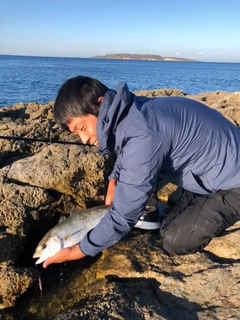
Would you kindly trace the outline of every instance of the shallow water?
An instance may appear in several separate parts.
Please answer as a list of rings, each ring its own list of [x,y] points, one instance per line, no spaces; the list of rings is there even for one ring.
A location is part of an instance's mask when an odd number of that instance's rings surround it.
[[[43,269],[40,265],[39,269],[42,281],[42,296],[41,294],[38,283],[37,283],[18,299],[15,306],[4,310],[1,320],[46,320],[51,319],[61,312],[70,308],[82,298],[84,298],[86,285],[95,279],[94,264],[99,258],[99,256],[95,258],[89,257],[79,261],[75,261],[62,264],[51,265],[47,269]]]
[[[94,258],[88,257],[80,260],[59,264],[50,265],[47,269],[42,268],[42,264],[37,266],[42,282],[42,295],[37,281],[25,294],[24,294],[18,299],[14,307],[4,310],[2,316],[2,320],[49,320],[51,319],[60,313],[73,307],[80,300],[86,297],[86,289],[89,284],[97,280],[96,275],[98,272],[98,261],[103,258],[101,253]],[[34,260],[29,256],[35,246],[31,245],[26,247],[31,249],[25,253],[26,257],[23,257],[22,264],[25,262],[24,267],[28,264],[29,267],[34,267]],[[130,233],[123,238],[123,242],[128,238],[134,237],[139,233],[158,233],[158,230],[150,231],[134,228]],[[158,209],[161,217],[161,215],[167,207],[167,203],[158,202]],[[156,220],[155,214],[152,218]]]

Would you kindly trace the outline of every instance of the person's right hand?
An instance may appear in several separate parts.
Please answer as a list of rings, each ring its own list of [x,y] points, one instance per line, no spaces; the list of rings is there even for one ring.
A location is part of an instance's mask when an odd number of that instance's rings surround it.
[[[76,260],[85,257],[85,254],[81,252],[80,247],[79,249],[79,244],[69,248],[64,248],[59,251],[53,256],[45,260],[42,267],[47,268],[49,264],[55,263],[61,263],[67,261]]]
[[[106,196],[105,200],[105,204],[107,205],[111,205],[113,201],[114,194],[114,190],[117,180],[118,179],[111,179],[109,182]]]

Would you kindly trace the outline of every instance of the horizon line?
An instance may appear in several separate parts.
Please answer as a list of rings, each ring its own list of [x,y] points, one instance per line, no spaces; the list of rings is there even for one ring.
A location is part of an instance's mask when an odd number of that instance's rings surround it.
[[[61,58],[80,59],[90,59],[113,60],[132,61],[145,61],[154,62],[152,61],[161,62],[174,62],[199,63],[240,63],[240,61],[205,61],[201,60],[189,61],[180,61],[162,60],[151,60],[145,59],[147,60],[141,59],[143,60],[137,59],[124,59],[118,58],[120,59],[114,58],[116,59],[97,58],[92,58],[96,56],[92,56],[90,57],[72,56],[64,56],[38,55],[18,54],[12,54],[0,53],[0,56],[13,56],[26,57],[53,58]],[[165,58],[175,58],[173,57],[162,57]],[[181,58],[184,59],[188,59],[192,60],[194,59],[186,58]],[[138,54],[141,55],[147,55],[145,54]]]

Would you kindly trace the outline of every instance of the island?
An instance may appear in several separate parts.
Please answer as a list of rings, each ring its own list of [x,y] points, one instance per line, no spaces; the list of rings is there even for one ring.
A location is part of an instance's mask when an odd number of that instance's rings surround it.
[[[110,59],[129,60],[142,60],[161,61],[176,61],[193,62],[197,62],[196,60],[178,57],[163,57],[159,55],[145,54],[135,54],[123,53],[120,53],[116,54],[107,54],[103,56],[94,56],[90,58],[101,59]]]

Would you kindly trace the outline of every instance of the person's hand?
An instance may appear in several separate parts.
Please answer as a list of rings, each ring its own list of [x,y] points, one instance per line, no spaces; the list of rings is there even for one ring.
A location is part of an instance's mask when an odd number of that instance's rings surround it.
[[[115,179],[111,179],[109,182],[106,196],[105,201],[105,205],[111,205],[113,201],[114,194],[114,190],[117,180]]]
[[[49,264],[55,263],[61,263],[67,261],[80,259],[86,256],[82,253],[79,248],[79,244],[77,244],[77,245],[71,248],[66,248],[62,249],[59,251],[53,256],[45,260],[42,267],[47,268]]]

